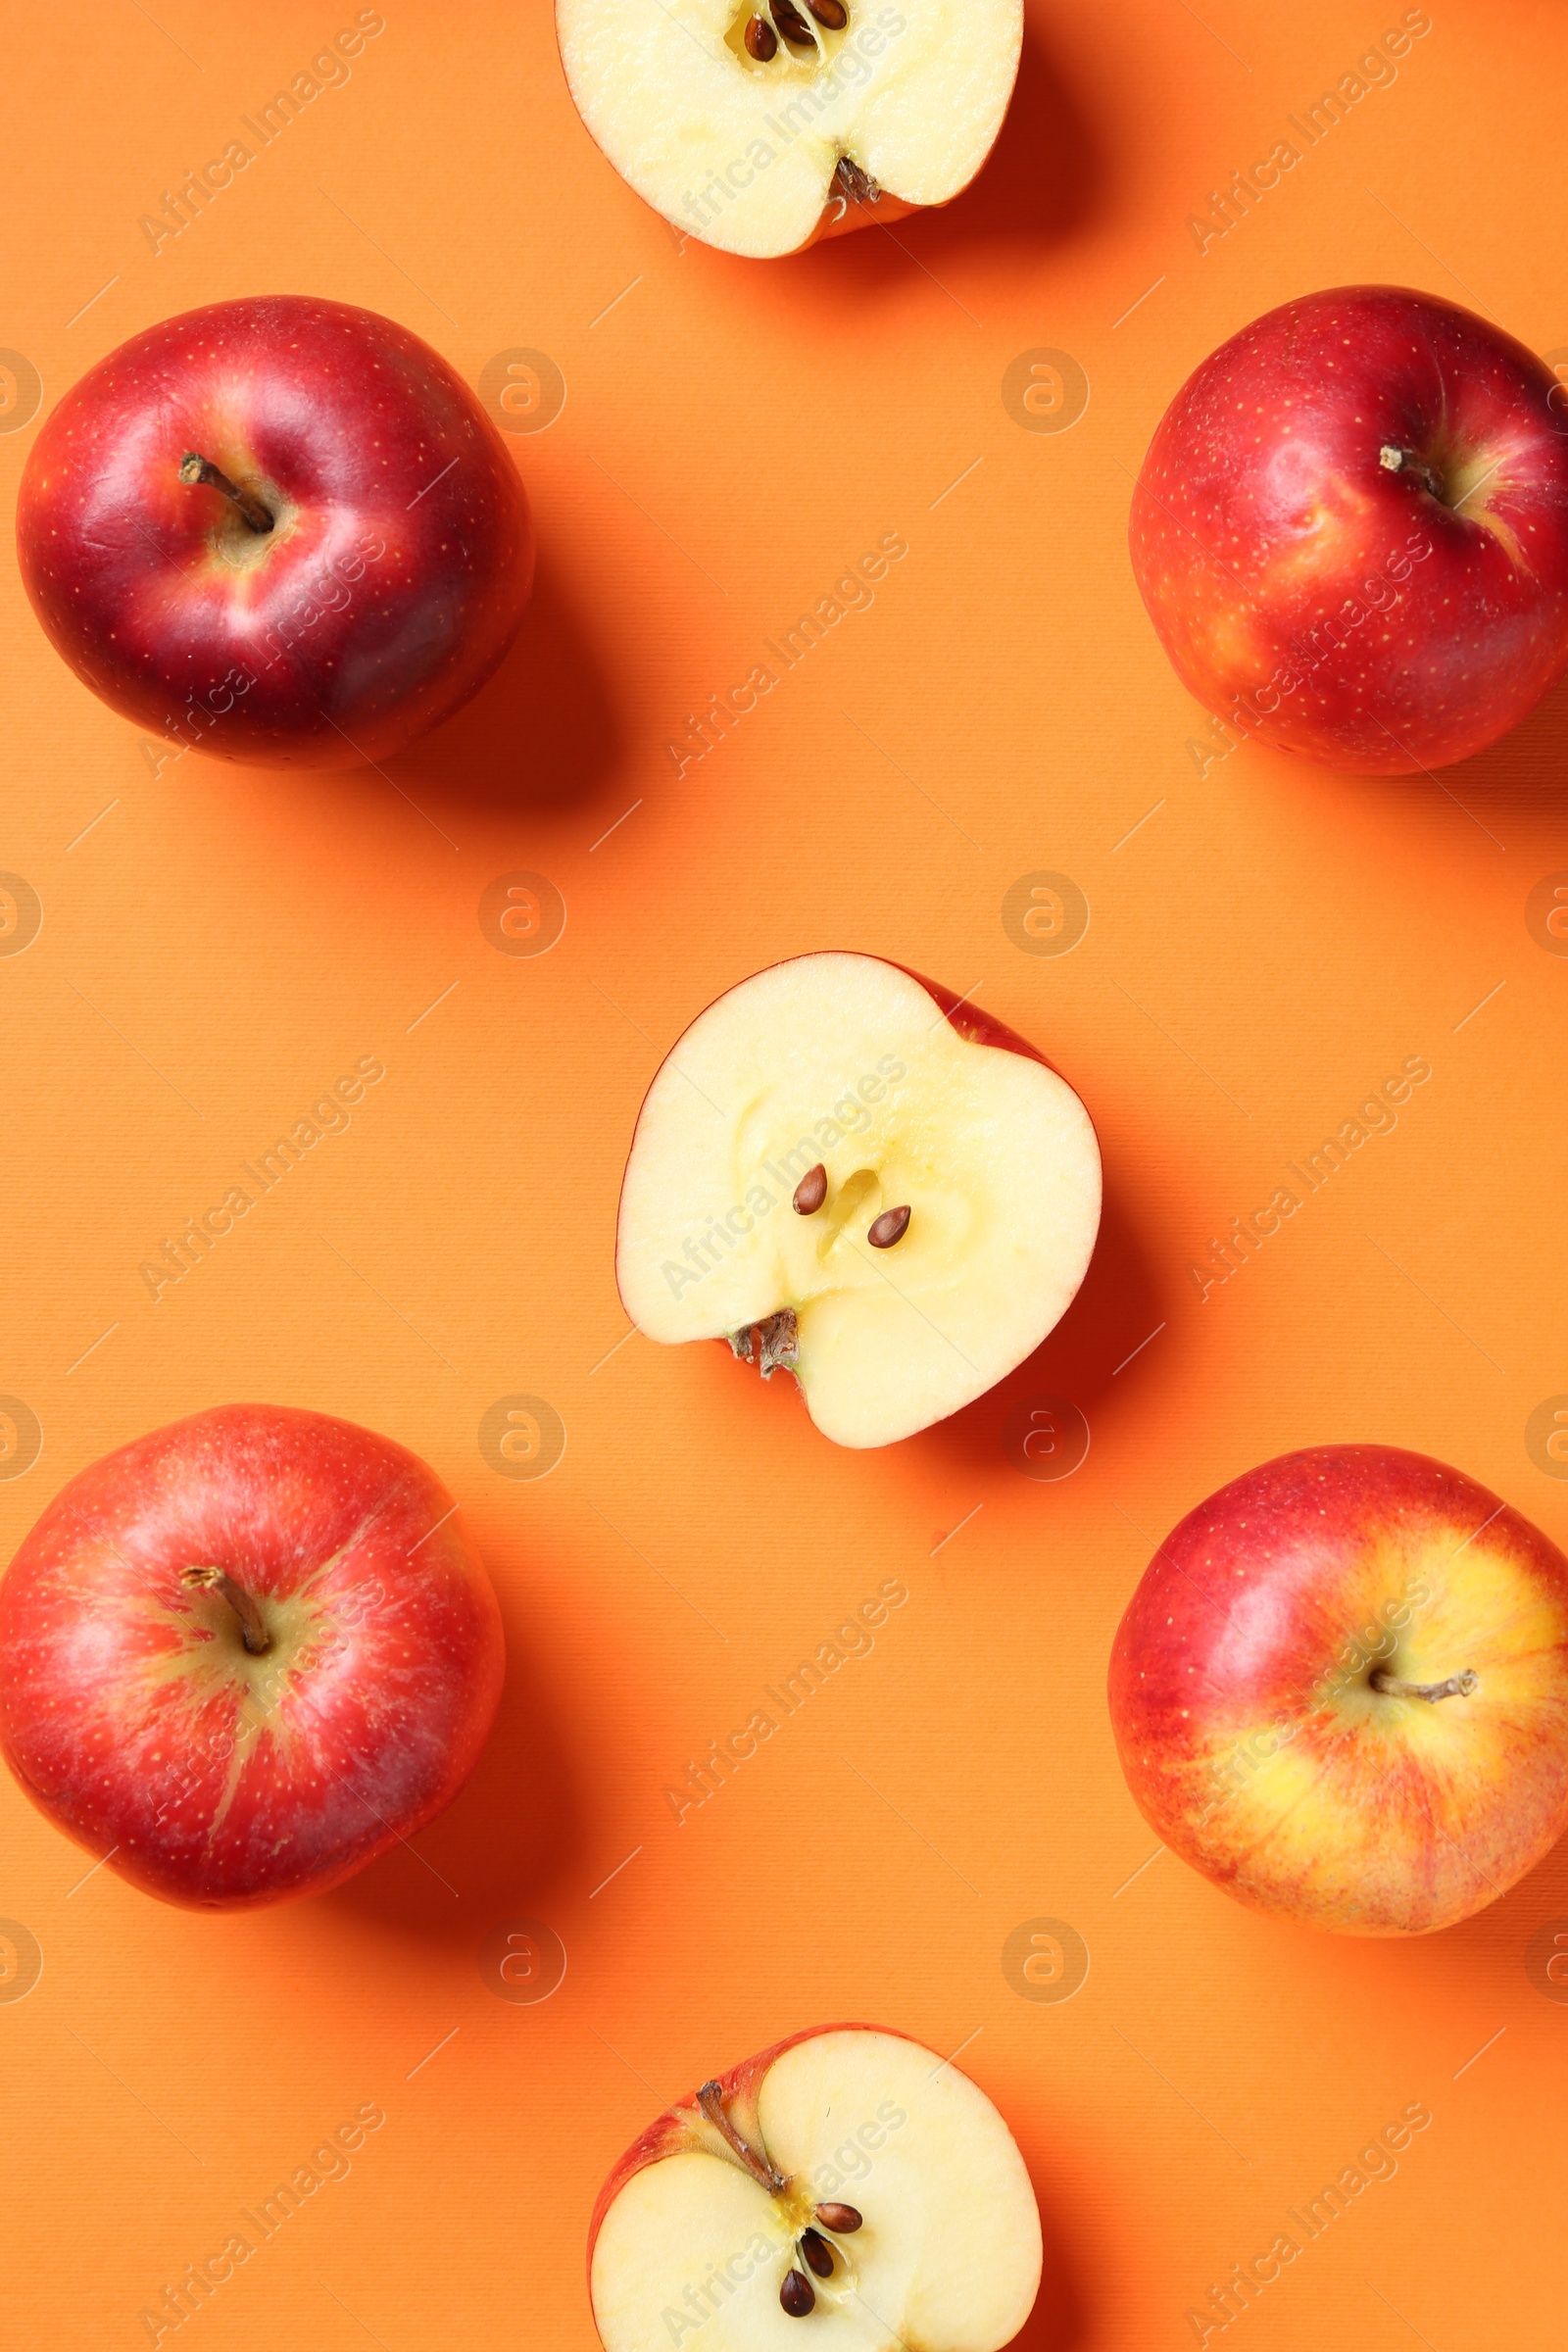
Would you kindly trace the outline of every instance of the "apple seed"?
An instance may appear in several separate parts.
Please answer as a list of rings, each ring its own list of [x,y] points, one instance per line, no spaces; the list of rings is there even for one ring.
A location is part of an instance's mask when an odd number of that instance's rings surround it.
[[[805,2317],[814,2308],[816,2298],[810,2282],[800,2270],[792,2268],[786,2275],[780,2289],[779,2300],[785,2312],[790,2316]]]
[[[800,2241],[801,2249],[809,2268],[817,2277],[825,2278],[832,2275],[834,2264],[833,2252],[827,2242],[815,2230],[808,2229],[803,2234]]]
[[[778,29],[786,41],[796,46],[815,47],[814,37],[791,0],[770,0],[771,13]]]
[[[893,1247],[902,1239],[910,1222],[911,1208],[906,1204],[886,1210],[873,1221],[868,1230],[867,1239],[870,1246],[878,1250],[885,1250]]]
[[[821,1207],[826,1198],[828,1186],[825,1166],[819,1162],[803,1177],[792,1198],[792,1207],[803,1216],[814,1215]]]
[[[844,30],[848,21],[848,12],[842,0],[806,0],[806,4],[814,20],[825,28],[833,30]]]
[[[756,62],[766,63],[775,56],[778,46],[777,36],[771,24],[760,16],[753,16],[745,26],[744,41],[747,52]]]
[[[816,2219],[824,2228],[836,2234],[851,2234],[860,2230],[863,2225],[863,2217],[858,2210],[848,2204],[831,2202],[817,2205],[814,2210]]]

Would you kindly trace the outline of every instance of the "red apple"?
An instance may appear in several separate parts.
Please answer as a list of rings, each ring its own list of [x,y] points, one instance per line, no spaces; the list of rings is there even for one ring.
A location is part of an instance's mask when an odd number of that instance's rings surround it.
[[[1555,375],[1509,334],[1451,303],[1405,289],[1365,285],[1298,298],[1254,321],[1206,359],[1165,411],[1139,476],[1131,513],[1132,566],[1155,628],[1185,686],[1233,729],[1329,764],[1373,773],[1402,773],[1457,761],[1494,743],[1532,709],[1568,663],[1568,422],[1552,403]]]
[[[383,760],[458,710],[493,671],[514,635],[531,587],[533,553],[528,506],[508,451],[471,391],[438,354],[402,326],[364,309],[315,298],[273,297],[220,303],[161,322],[110,354],[62,399],[39,433],[22,477],[17,545],[28,596],[55,648],[105,703],[172,747],[303,768]]]
[[[840,1445],[886,1445],[959,1409],[1027,1357],[1065,1312],[1091,1261],[1101,1211],[1101,1158],[1083,1102],[1030,1044],[940,986],[877,956],[826,952],[775,964],[727,991],[682,1035],[657,1074],[639,1115],[623,1182],[617,1233],[617,1279],[625,1310],[649,1337],[663,1344],[725,1337],[738,1356],[795,1374],[814,1423]]]
[[[1425,1456],[1378,1446],[1335,1446],[1283,1455],[1237,1479],[1192,1512],[1163,1543],[1131,1600],[1116,1637],[1109,1674],[1110,1715],[1130,1789],[1152,1829],[1170,1848],[1243,1901],[1329,1931],[1369,1936],[1416,1935],[1448,1926],[1483,1908],[1539,1862],[1568,1827],[1568,1559],[1536,1528],[1473,1480]]]
[[[795,2340],[786,2320],[811,2320],[800,2340],[807,2352],[872,2352],[901,2344],[924,2352],[996,2352],[1021,2328],[1036,2299],[1042,2269],[1042,2231],[1031,2180],[1006,2124],[983,2091],[949,2062],[905,2035],[863,2026],[833,2026],[790,2036],[711,2082],[659,2119],[620,2159],[604,2184],[589,2227],[589,2280],[595,2320],[606,2352],[644,2352],[692,2340],[692,2352],[752,2352]]]
[[[644,0],[555,0],[558,42],[571,96],[592,137],[621,175],[682,233],[743,257],[774,258],[862,226],[884,224],[956,197],[982,169],[1005,118],[1020,62],[1022,0],[966,0],[962,10],[906,0],[765,0],[737,8],[705,0],[661,0],[652,15]]]
[[[424,1463],[389,1439],[317,1412],[239,1403],[203,1412],[131,1443],[71,1480],[27,1536],[0,1586],[0,1746],[28,1796],[67,1834],[143,1890],[193,1908],[235,1909],[324,1890],[430,1821],[460,1789],[482,1750],[498,1705],[505,1655],[496,1595],[440,1482]]]

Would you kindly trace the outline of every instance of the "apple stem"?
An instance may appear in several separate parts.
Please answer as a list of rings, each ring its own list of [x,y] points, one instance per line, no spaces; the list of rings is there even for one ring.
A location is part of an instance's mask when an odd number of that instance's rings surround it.
[[[263,1654],[270,1647],[271,1638],[255,1597],[218,1566],[205,1565],[186,1568],[182,1573],[182,1584],[189,1589],[204,1589],[216,1592],[229,1604],[239,1622],[244,1649],[252,1655]]]
[[[1479,1678],[1473,1670],[1466,1669],[1439,1683],[1425,1685],[1413,1683],[1396,1676],[1385,1668],[1378,1668],[1369,1678],[1371,1687],[1381,1693],[1435,1702],[1451,1695],[1470,1695],[1479,1688]]]
[[[188,452],[183,455],[179,469],[179,480],[188,485],[200,484],[216,489],[233,504],[249,528],[258,534],[270,533],[274,528],[274,517],[266,506],[252,493],[237,486],[227,475],[198,453]]]
[[[704,2114],[719,2132],[740,2162],[756,2180],[772,2194],[779,2194],[787,2185],[786,2180],[764,2156],[760,2156],[739,2132],[723,2108],[721,2086],[716,2080],[705,2083],[697,2092],[697,2101]]]
[[[1445,505],[1448,504],[1444,482],[1435,469],[1412,451],[1396,445],[1384,445],[1379,452],[1380,465],[1387,470],[1407,473],[1428,493]]]

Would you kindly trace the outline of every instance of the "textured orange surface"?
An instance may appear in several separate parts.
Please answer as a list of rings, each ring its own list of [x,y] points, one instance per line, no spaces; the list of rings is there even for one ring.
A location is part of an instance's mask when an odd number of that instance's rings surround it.
[[[1536,350],[1568,351],[1560,171],[1568,68],[1550,0],[1432,0],[1432,26],[1224,233],[1210,202],[1402,20],[1400,6],[1033,0],[1016,106],[984,179],[952,210],[760,268],[677,243],[586,141],[562,85],[547,11],[385,6],[383,30],[266,143],[243,130],[356,11],[164,0],[64,19],[9,8],[3,478],[12,499],[41,403],[148,320],[226,296],[298,289],[370,305],[415,327],[524,424],[566,397],[548,429],[513,438],[540,529],[540,587],[518,650],[469,711],[381,775],[304,778],[154,758],[59,664],[0,564],[7,734],[0,865],[37,895],[37,937],[3,956],[8,1297],[0,1382],[27,1469],[0,1487],[5,1553],[70,1473],[140,1432],[225,1397],[274,1397],[363,1420],[423,1453],[460,1498],[503,1597],[512,1660],[498,1736],[468,1791],[433,1829],[331,1897],[251,1918],[196,1920],[140,1898],[0,1788],[9,1948],[0,2017],[9,2330],[39,2352],[148,2341],[139,2318],[321,2150],[295,2206],[166,2346],[589,2346],[581,2241],[602,2174],[665,2100],[801,2025],[866,2015],[955,2051],[1013,2122],[1036,2179],[1053,2253],[1029,2352],[1154,2352],[1197,2340],[1186,2312],[1287,2230],[1302,2250],[1221,2338],[1286,2351],[1560,2344],[1561,2057],[1568,2022],[1541,1956],[1568,1917],[1568,1852],[1470,1925],[1414,1945],[1333,1941],[1248,1914],[1153,1845],[1119,1779],[1102,1694],[1110,1633],[1158,1535],[1216,1484],[1287,1446],[1379,1438],[1440,1454],[1568,1538],[1568,1488],[1545,1441],[1563,1401],[1560,1031],[1568,695],[1442,781],[1358,782],[1218,742],[1167,667],[1136,598],[1123,544],[1129,487],[1159,411],[1193,364],[1254,314],[1307,286],[1390,279],[1484,306]],[[1084,1095],[1105,1149],[1110,1207],[1084,1295],[1037,1358],[958,1419],[886,1453],[838,1453],[715,1348],[659,1351],[626,1333],[611,1276],[616,1185],[641,1091],[675,1035],[719,990],[762,962],[823,945],[871,949],[932,974],[1032,1038]],[[387,1075],[181,1282],[152,1298],[137,1269],[368,1054]],[[1433,1072],[1240,1270],[1202,1295],[1189,1270],[1413,1056]],[[689,729],[823,598],[842,613],[709,749]],[[1034,955],[1018,913],[1040,874],[1067,877],[1092,916],[1072,954]],[[256,156],[157,252],[139,220],[239,138]],[[763,1709],[778,1729],[678,1823],[665,1789]],[[1088,1980],[1064,2002],[1023,1998],[1020,1955],[1044,1932]],[[560,1939],[566,1976],[542,2004],[515,1992],[524,1919]],[[519,1396],[563,1458],[547,1478],[503,1476]],[[547,955],[516,955],[515,886],[565,927]],[[1361,2185],[1314,2237],[1288,2220],[1351,2166]],[[838,1659],[792,1714],[766,1697],[811,1658]],[[847,572],[893,535],[908,548],[873,585]]]

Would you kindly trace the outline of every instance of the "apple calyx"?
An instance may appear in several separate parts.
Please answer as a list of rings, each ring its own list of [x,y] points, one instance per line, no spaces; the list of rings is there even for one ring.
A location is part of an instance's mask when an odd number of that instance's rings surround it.
[[[1423,1700],[1434,1703],[1452,1695],[1472,1695],[1479,1687],[1479,1678],[1473,1669],[1465,1669],[1439,1683],[1420,1685],[1401,1678],[1385,1668],[1377,1668],[1368,1679],[1372,1689],[1384,1694]]]
[[[185,452],[178,470],[180,481],[188,485],[201,485],[216,489],[234,506],[247,527],[259,535],[270,533],[274,527],[274,516],[255,494],[236,485],[226,474],[198,453]]]
[[[216,1592],[228,1603],[238,1621],[244,1649],[251,1655],[263,1655],[271,1645],[271,1637],[256,1598],[220,1567],[209,1565],[187,1567],[182,1573],[181,1582],[188,1589],[204,1589]]]
[[[794,1374],[798,1371],[798,1325],[795,1309],[786,1307],[764,1320],[726,1335],[733,1353],[740,1360],[751,1362],[754,1356],[754,1336],[757,1342],[756,1353],[761,1379],[766,1382],[778,1368]]]
[[[696,2095],[699,2108],[720,2136],[735,2161],[771,2196],[798,2208],[799,2199],[791,2196],[791,2180],[779,2172],[764,2151],[753,2147],[725,2110],[720,2082],[714,2079],[702,2085]],[[819,2278],[829,2278],[835,2270],[835,2251],[824,2232],[849,2235],[862,2228],[863,2218],[858,2208],[830,2201],[809,2207],[812,2222],[798,2230],[795,2242],[802,2259]],[[786,2273],[779,2291],[779,2303],[788,2316],[805,2318],[815,2308],[816,2294],[804,2270],[793,2265]],[[789,2219],[796,2221],[799,2213],[792,2211]]]

